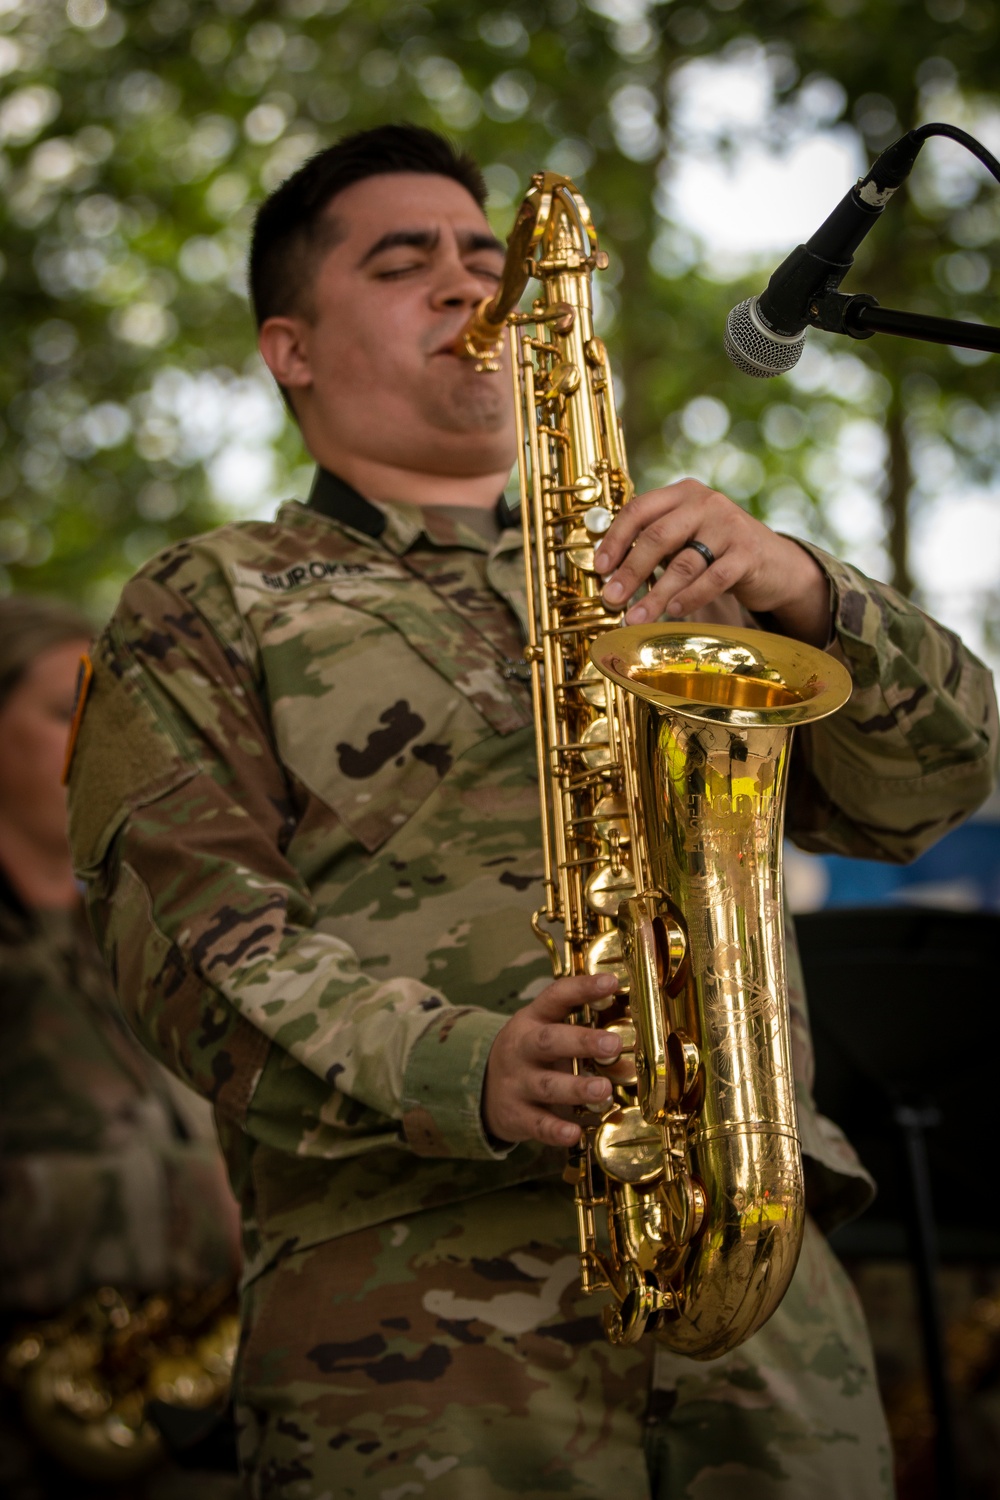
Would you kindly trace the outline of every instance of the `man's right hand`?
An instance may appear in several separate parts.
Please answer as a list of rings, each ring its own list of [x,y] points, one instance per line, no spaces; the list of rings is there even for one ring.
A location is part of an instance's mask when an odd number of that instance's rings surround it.
[[[569,1015],[585,1005],[609,998],[617,984],[610,975],[583,975],[556,979],[505,1024],[495,1039],[488,1059],[483,1096],[483,1120],[490,1135],[507,1143],[534,1140],[550,1145],[571,1146],[581,1138],[581,1127],[560,1114],[578,1106],[597,1110],[611,1095],[612,1085],[608,1078],[585,1072],[573,1075],[572,1058],[593,1060],[604,1066],[615,1061],[621,1049],[620,1039],[612,1033],[566,1022]]]

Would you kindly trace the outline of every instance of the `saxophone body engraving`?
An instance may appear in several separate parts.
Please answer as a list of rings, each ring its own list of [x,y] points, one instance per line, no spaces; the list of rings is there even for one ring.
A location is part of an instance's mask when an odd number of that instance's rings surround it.
[[[632,495],[607,352],[593,330],[591,275],[605,265],[586,205],[569,179],[548,172],[535,177],[514,224],[502,284],[465,330],[458,348],[486,372],[498,368],[508,326],[516,397],[531,668],[545,868],[545,904],[532,921],[559,974],[611,971],[619,990],[605,1006],[581,1012],[578,1023],[615,1029],[624,1045],[610,1103],[601,1117],[585,1116],[583,1144],[571,1153],[566,1175],[574,1189],[584,1289],[610,1292],[603,1322],[613,1343],[634,1343],[649,1326],[677,1353],[714,1358],[753,1334],[777,1306],[795,1269],[805,1218],[785,990],[780,851],[786,778],[792,729],[831,713],[849,697],[850,678],[830,656],[785,638],[730,627],[656,624],[628,627],[604,603],[593,559],[602,535]],[[514,311],[530,274],[542,284],[530,313]]]

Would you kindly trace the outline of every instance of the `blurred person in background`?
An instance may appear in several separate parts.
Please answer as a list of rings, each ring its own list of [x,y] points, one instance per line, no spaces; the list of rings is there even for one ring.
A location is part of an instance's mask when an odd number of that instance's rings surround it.
[[[132,1296],[233,1282],[239,1266],[238,1215],[225,1175],[208,1105],[159,1067],[128,1032],[89,928],[70,862],[62,775],[79,661],[92,633],[86,617],[59,601],[21,596],[0,600],[0,1294],[0,1343],[28,1319],[60,1316],[83,1296],[106,1286]],[[23,1426],[15,1395],[7,1393],[0,1418],[0,1492],[14,1500],[86,1495],[198,1495],[198,1477],[154,1460],[155,1474],[126,1489],[104,1481],[94,1487],[66,1471]],[[218,1473],[204,1493],[224,1497],[230,1480]]]

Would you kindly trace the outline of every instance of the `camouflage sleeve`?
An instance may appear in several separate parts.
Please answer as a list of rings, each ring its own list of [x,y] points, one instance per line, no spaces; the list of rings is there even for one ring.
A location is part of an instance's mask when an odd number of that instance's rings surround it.
[[[996,782],[998,738],[997,709],[991,674],[950,631],[935,622],[901,595],[811,545],[800,543],[815,557],[830,579],[834,624],[832,650],[849,668],[855,687],[850,702],[834,716],[798,732],[794,749],[795,769],[789,781],[788,834],[802,849],[907,863],[982,803]]]
[[[499,1159],[483,1130],[480,1102],[487,1055],[504,1018],[473,1006],[455,1006],[415,977],[375,980],[363,971],[353,950],[329,930],[319,930],[309,889],[282,853],[294,825],[292,792],[271,740],[268,718],[238,623],[219,631],[168,586],[141,575],[129,585],[95,655],[95,673],[71,774],[71,838],[77,867],[87,886],[92,921],[131,1024],[158,1058],[256,1138],[285,1151],[332,1157],[396,1141],[423,1155]]]

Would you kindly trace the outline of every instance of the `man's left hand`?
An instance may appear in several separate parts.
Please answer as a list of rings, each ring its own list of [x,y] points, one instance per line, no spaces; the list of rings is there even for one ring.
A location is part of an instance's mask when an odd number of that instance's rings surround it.
[[[831,627],[829,582],[813,556],[795,542],[776,533],[720,493],[695,480],[686,479],[636,497],[621,510],[600,544],[595,563],[607,580],[602,594],[609,604],[622,606],[661,564],[665,570],[646,595],[628,610],[625,623],[638,624],[668,616],[679,618],[707,606],[724,593],[731,593],[748,611],[771,614],[785,634],[822,648],[828,643]],[[684,544],[694,540],[701,542],[715,557],[711,564],[696,550]]]

